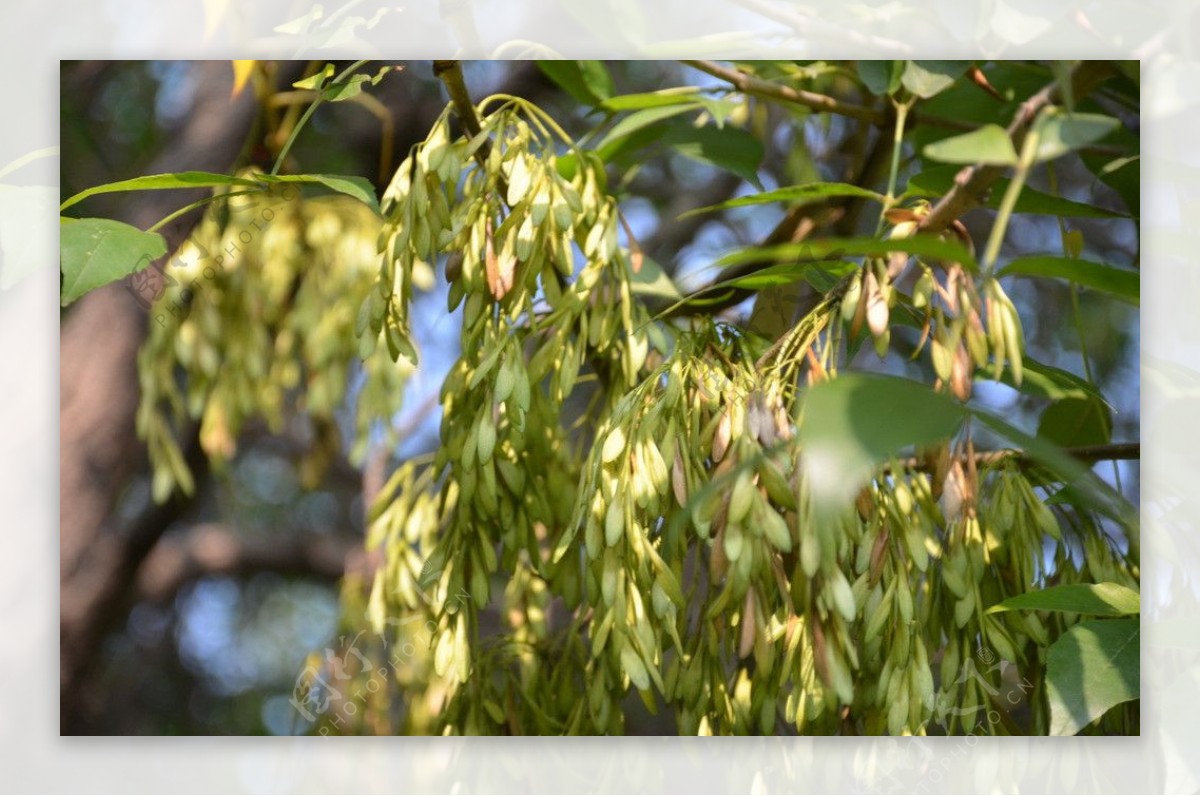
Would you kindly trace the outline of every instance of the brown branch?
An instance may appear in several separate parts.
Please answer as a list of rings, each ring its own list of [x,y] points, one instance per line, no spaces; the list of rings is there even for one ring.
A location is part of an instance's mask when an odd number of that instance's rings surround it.
[[[832,113],[860,120],[878,127],[888,128],[892,117],[888,108],[877,108],[849,102],[826,95],[792,87],[770,81],[709,61],[683,61],[683,63],[727,82],[744,93],[800,105],[814,111]],[[910,112],[905,129],[910,129],[919,123],[944,129],[967,131],[976,129],[977,125],[962,120]]]
[[[963,168],[956,176],[951,190],[937,202],[918,225],[923,232],[936,233],[945,229],[967,211],[981,204],[991,186],[1004,174],[1006,167],[977,164]],[[1015,151],[1021,151],[1025,135],[1040,111],[1060,99],[1060,85],[1056,80],[1032,96],[1021,105],[1006,131],[1012,140]],[[1084,62],[1073,70],[1071,77],[1072,92],[1077,102],[1112,74],[1112,65],[1100,61]]]
[[[887,113],[839,101],[833,98],[771,83],[708,61],[684,61],[686,63],[731,83],[741,91],[798,103],[811,108],[858,118],[873,124],[886,124]],[[936,233],[953,225],[961,215],[981,203],[992,185],[1003,175],[1007,167],[978,165],[966,167],[959,172],[951,189],[920,222],[920,229],[927,233]],[[1021,105],[1007,129],[1016,150],[1020,151],[1026,132],[1041,109],[1059,99],[1060,87],[1057,81],[1048,85]],[[1078,100],[1091,92],[1114,72],[1112,66],[1106,62],[1090,61],[1076,67],[1071,76],[1072,94]],[[670,314],[676,316],[702,311],[708,313],[731,306],[746,298],[748,292],[733,292],[720,302],[706,302],[694,308],[685,303],[675,308]],[[774,260],[764,259],[745,263],[722,272],[708,287],[752,273],[775,264]],[[766,246],[787,241],[778,239],[790,219],[786,217],[762,245]],[[888,269],[894,279],[898,277],[900,268]],[[925,118],[921,122],[934,123],[933,119]],[[908,262],[897,259],[898,266]],[[870,117],[862,111],[870,111]]]
[[[1092,464],[1102,461],[1140,460],[1140,441],[1079,446],[1064,448],[1063,452],[1080,462]],[[1026,466],[1035,463],[1035,459],[1025,451],[1014,449],[1001,449],[988,451],[978,451],[973,454],[975,466],[984,466],[993,465],[1008,459],[1015,459],[1019,465]],[[909,470],[924,470],[927,466],[925,459],[918,457],[911,457],[902,461],[900,465]],[[885,467],[884,472],[890,472],[891,467]]]
[[[473,138],[481,132],[481,123],[465,83],[461,60],[434,60],[433,65],[433,74],[442,81],[468,138]],[[486,171],[491,142],[485,139],[475,151],[476,160]],[[508,191],[507,181],[503,174],[497,174],[498,193],[503,197],[507,197]]]
[[[184,585],[200,578],[218,575],[244,575],[266,572],[308,577],[328,581],[338,581],[347,569],[347,559],[362,548],[361,538],[335,534],[278,532],[266,537],[248,536],[222,524],[200,524],[179,535],[163,538],[144,562],[138,574],[137,588],[140,598],[161,602],[171,599]]]
[[[443,83],[468,136],[473,137],[481,131],[481,125],[477,114],[466,87],[460,60],[434,60],[433,65],[433,72]],[[486,147],[486,143],[480,150]]]
[[[830,96],[778,84],[754,76],[710,61],[698,60],[684,60],[685,64],[729,83],[744,93],[783,101],[801,105],[815,111],[833,113],[857,119],[876,125],[882,125],[886,119],[886,111],[836,99]]]

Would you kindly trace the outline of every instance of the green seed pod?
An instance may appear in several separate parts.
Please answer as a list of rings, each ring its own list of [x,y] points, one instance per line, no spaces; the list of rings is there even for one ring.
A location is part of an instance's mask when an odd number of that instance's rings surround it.
[[[617,460],[625,450],[625,436],[623,432],[620,428],[615,428],[607,435],[602,449],[601,458],[603,463],[608,464]]]
[[[730,562],[737,562],[742,555],[743,549],[744,535],[741,526],[731,522],[725,526],[723,544],[725,554]]]
[[[496,429],[492,422],[490,408],[489,406],[484,406],[481,412],[477,432],[476,451],[479,464],[488,464],[491,460],[495,449],[496,439]]]
[[[899,617],[903,627],[907,628],[912,621],[914,612],[913,597],[910,585],[906,578],[897,578],[897,586],[896,599]]]
[[[746,518],[754,504],[757,492],[752,479],[752,474],[748,471],[744,470],[737,476],[730,494],[728,512],[728,519],[730,523],[740,523]]]
[[[973,591],[968,591],[964,597],[956,602],[954,610],[956,627],[960,629],[964,627],[974,613],[975,608]]]
[[[867,619],[863,638],[864,642],[868,642],[878,637],[882,629],[890,616],[897,582],[893,581],[884,592],[878,604],[871,612]]]
[[[623,671],[628,675],[634,686],[640,690],[647,690],[650,686],[650,679],[644,663],[630,642],[626,641],[621,645],[620,660]]]
[[[797,502],[795,494],[782,473],[769,459],[764,458],[757,470],[759,477],[759,482],[765,489],[771,500],[786,510],[793,511],[797,510]]]
[[[832,573],[829,580],[829,587],[833,605],[841,616],[847,621],[853,621],[856,615],[856,605],[852,589],[846,578],[840,569],[835,569]]]
[[[755,506],[755,516],[757,524],[771,544],[778,550],[785,553],[790,552],[792,548],[791,534],[786,522],[778,513],[764,502],[760,501]]]
[[[616,545],[623,533],[625,525],[625,514],[623,505],[615,500],[609,504],[605,517],[605,542],[608,547]]]

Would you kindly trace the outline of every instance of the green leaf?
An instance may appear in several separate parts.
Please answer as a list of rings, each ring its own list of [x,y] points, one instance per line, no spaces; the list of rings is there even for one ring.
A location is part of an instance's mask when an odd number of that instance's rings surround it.
[[[274,175],[260,174],[255,177],[260,181],[266,183],[290,183],[322,185],[336,192],[350,196],[363,202],[378,213],[379,207],[374,187],[370,182],[363,177],[321,174],[283,175]]]
[[[927,158],[943,162],[957,164],[983,163],[988,165],[1011,166],[1017,163],[1018,157],[1008,133],[997,124],[987,124],[968,133],[943,139],[925,146],[923,154]]]
[[[1123,214],[1094,206],[1043,193],[1025,185],[1017,199],[1014,212],[1021,213],[1054,215],[1068,217],[1121,218]],[[937,166],[925,170],[909,179],[905,195],[911,198],[933,198],[945,195],[951,188],[959,168],[951,166]],[[986,207],[997,210],[1010,181],[1002,177],[996,181],[985,202]]]
[[[538,60],[537,65],[542,72],[567,92],[573,99],[592,108],[612,96],[614,88],[612,79],[601,61],[544,60]]]
[[[1096,584],[1071,584],[1052,587],[1015,596],[989,608],[986,613],[995,613],[1014,610],[1036,610],[1066,612],[1100,616],[1123,616],[1140,613],[1140,597],[1137,592],[1115,583],[1107,582]]]
[[[595,149],[605,161],[610,160],[629,138],[631,134],[675,116],[700,109],[696,102],[689,102],[650,108],[634,112],[617,123],[605,136]]]
[[[305,90],[316,90],[323,86],[326,82],[335,75],[335,65],[327,63],[323,69],[306,78],[296,81],[292,84],[294,88]]]
[[[91,196],[106,193],[141,190],[185,189],[226,186],[246,186],[253,187],[257,184],[253,181],[228,175],[197,171],[151,175],[110,183],[86,189],[69,198],[60,205],[61,211]]]
[[[685,104],[690,105],[696,105],[701,102],[700,87],[688,86],[677,88],[665,89],[660,91],[616,96],[604,100],[601,104],[602,109],[613,113]]]
[[[857,62],[858,74],[863,83],[875,95],[891,95],[901,86],[901,79],[906,67],[906,62],[901,60],[867,60]]]
[[[1100,114],[1082,113],[1069,114],[1059,109],[1047,109],[1036,120],[1031,133],[1038,136],[1035,159],[1039,161],[1051,160],[1100,140],[1118,128],[1121,124],[1117,119]]]
[[[804,454],[802,458],[806,481],[812,491],[814,509],[824,513],[837,510],[850,502],[879,465],[909,446],[923,445],[947,439],[956,433],[966,414],[962,405],[944,393],[935,392],[925,384],[897,377],[862,373],[845,373],[837,378],[813,386],[804,397],[799,437]]]
[[[664,134],[662,140],[680,154],[695,160],[708,163],[731,172],[756,186],[760,186],[757,170],[764,156],[764,147],[757,138],[744,130],[733,127],[719,127],[708,125],[700,127],[682,124],[673,126]]]
[[[649,257],[643,256],[640,269],[636,272],[631,272],[630,279],[630,290],[637,295],[658,297],[671,301],[678,301],[682,296],[674,283],[658,263]]]
[[[681,215],[680,219],[695,215],[731,208],[750,206],[780,201],[806,204],[833,197],[860,197],[882,203],[884,197],[875,192],[849,184],[816,182],[802,185],[790,186],[736,198],[714,205],[695,209]]]
[[[1026,354],[1022,356],[1023,364],[1023,375],[1020,385],[1015,384],[1010,367],[1006,367],[1001,379],[1003,383],[1027,395],[1039,398],[1054,400],[1066,398],[1093,398],[1099,400],[1104,400],[1101,394],[1086,380],[1070,372],[1041,362]]]
[[[383,66],[375,75],[361,74],[355,74],[342,81],[326,86],[321,93],[322,100],[334,102],[349,100],[361,93],[366,83],[377,85],[386,74],[397,69],[397,67],[389,66]]]
[[[833,259],[854,255],[880,256],[899,251],[918,256],[959,263],[968,270],[977,271],[978,265],[971,253],[959,243],[924,235],[895,239],[855,238],[824,238],[798,243],[740,249],[722,258],[716,265],[723,267],[759,260],[772,259],[779,261],[803,259]]]
[[[601,60],[582,60],[577,62],[584,83],[592,95],[603,101],[611,97],[615,89],[613,79]]]
[[[948,88],[964,73],[970,62],[966,61],[908,61],[901,78],[904,87],[917,96],[926,99],[932,97]]]
[[[66,306],[88,292],[122,278],[138,270],[166,253],[166,243],[161,235],[142,231],[130,225],[107,219],[88,219],[70,220],[60,227],[60,250],[62,281],[60,298],[62,306]]]
[[[829,261],[811,261],[792,263],[779,263],[743,276],[720,283],[718,287],[724,287],[751,290],[758,290],[785,285],[804,279],[808,281],[808,275],[813,269],[827,271],[829,268],[843,264],[839,259]]]
[[[909,134],[917,148],[934,140],[956,134],[950,129],[934,125],[934,120],[950,120],[975,126],[1011,118],[1021,103],[1041,90],[1053,76],[1047,67],[1026,61],[990,61],[980,65],[981,70],[1003,99],[997,99],[967,80],[960,80],[948,89],[921,103],[918,113],[917,124]]]
[[[1140,304],[1140,272],[1085,260],[1061,256],[1035,255],[1015,259],[1000,271],[1000,275],[1026,276],[1064,279],[1088,288],[1101,291],[1134,305]]]
[[[1050,404],[1043,412],[1039,421],[1038,436],[1064,447],[1105,444],[1111,440],[1112,424],[1111,411],[1102,401],[1089,397],[1085,398],[1065,398]]]
[[[717,126],[723,126],[724,122],[741,104],[736,100],[720,97],[711,97],[701,93],[698,87],[681,87],[641,94],[624,95],[612,98],[602,103],[601,108],[612,113],[636,110],[658,108],[679,105],[698,107],[708,112]]]
[[[700,309],[726,301],[733,290],[746,290],[753,291],[785,285],[804,279],[821,293],[827,292],[843,277],[858,267],[856,263],[839,260],[804,260],[793,262],[777,263],[746,275],[708,285],[680,299],[656,317],[661,317],[684,305]]]
[[[1135,155],[1112,158],[1108,155],[1082,153],[1081,157],[1087,167],[1105,184],[1114,190],[1120,197],[1130,214],[1135,217],[1140,216],[1140,157]]]
[[[1084,621],[1070,628],[1047,650],[1047,697],[1051,713],[1049,731],[1051,735],[1074,735],[1117,705],[1140,697],[1140,627],[1138,618]]]

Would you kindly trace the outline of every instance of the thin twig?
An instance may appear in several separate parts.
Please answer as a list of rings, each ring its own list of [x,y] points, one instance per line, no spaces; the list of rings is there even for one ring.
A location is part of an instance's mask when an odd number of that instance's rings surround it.
[[[1004,173],[1006,167],[977,164],[963,168],[956,176],[953,186],[919,223],[919,227],[923,232],[936,233],[948,227],[963,214],[981,202],[989,189]],[[1056,80],[1032,96],[1021,105],[1006,131],[1012,140],[1015,151],[1021,151],[1025,135],[1040,111],[1049,104],[1058,101],[1061,86]],[[1090,92],[1111,74],[1112,67],[1105,62],[1088,61],[1075,68],[1071,76],[1072,92],[1077,101]]]
[[[465,83],[461,60],[433,60],[433,74],[442,81],[468,138],[473,138],[479,134],[482,129],[480,120]],[[485,170],[490,150],[490,141],[484,140],[475,151],[476,160]],[[507,196],[507,181],[501,173],[497,183],[501,196]]]
[[[683,63],[727,82],[744,93],[795,103],[816,111],[833,113],[861,120],[876,125],[883,125],[886,119],[885,111],[844,101],[825,95],[764,80],[749,74],[710,61],[686,59]]]
[[[1108,461],[1140,460],[1140,442],[1124,442],[1070,447],[1062,449],[1064,453],[1080,462],[1089,463]],[[1008,459],[1015,459],[1018,464],[1023,466],[1035,462],[1034,458],[1027,452],[1016,449],[1001,449],[997,450],[975,452],[973,458],[976,466],[984,466],[993,465]],[[900,462],[901,466],[908,470],[924,470],[927,466],[926,461],[919,457],[911,457]],[[885,467],[883,472],[890,472],[890,467]]]
[[[457,60],[434,60],[433,65],[433,72],[444,84],[457,113],[469,137],[477,135],[481,130],[481,125],[475,108],[471,101],[470,96],[465,84],[461,61]]]
[[[792,87],[770,81],[709,61],[685,61],[683,63],[726,81],[742,92],[800,105],[815,111],[833,113],[860,120],[879,127],[888,127],[891,122],[891,114],[888,108],[877,108],[849,102],[822,94]],[[909,113],[905,128],[909,129],[919,123],[934,127],[951,130],[970,131],[976,129],[977,125],[967,121],[914,112]]]

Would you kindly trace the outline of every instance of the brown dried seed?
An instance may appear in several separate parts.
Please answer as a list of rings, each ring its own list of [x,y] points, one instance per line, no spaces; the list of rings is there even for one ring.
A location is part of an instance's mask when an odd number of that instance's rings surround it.
[[[855,506],[860,517],[863,521],[867,521],[873,512],[874,506],[874,502],[869,488],[865,487],[858,493]]]
[[[881,572],[884,559],[884,554],[886,550],[889,537],[889,530],[887,525],[884,525],[877,537],[873,546],[870,557],[869,572],[869,579],[872,584],[878,581]]]
[[[931,497],[935,500],[939,499],[943,491],[944,483],[950,467],[949,443],[943,443],[927,448],[923,451],[924,465],[930,476],[930,487]]]
[[[951,370],[950,384],[952,392],[959,401],[966,402],[971,397],[972,387],[972,364],[970,356],[964,344],[960,343],[956,350]]]
[[[712,458],[714,462],[720,462],[728,449],[731,440],[732,430],[732,422],[730,410],[727,407],[723,412],[714,434],[712,445]]]
[[[950,467],[944,486],[940,500],[943,515],[947,523],[951,523],[961,516],[968,500],[967,489],[967,477],[960,461],[955,460]]]
[[[725,530],[723,520],[713,540],[710,555],[710,573],[715,583],[723,580],[728,570],[729,562],[724,549],[724,540]]]
[[[676,449],[674,460],[672,468],[672,486],[675,497],[680,507],[685,507],[688,497],[685,467],[680,450]]]

